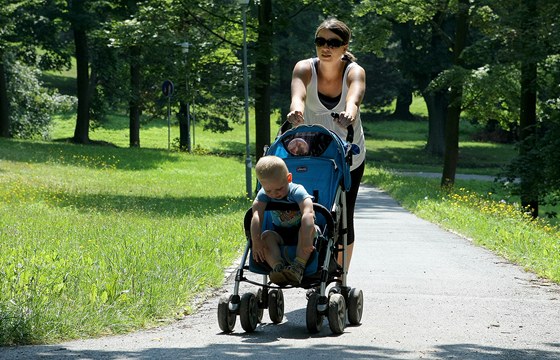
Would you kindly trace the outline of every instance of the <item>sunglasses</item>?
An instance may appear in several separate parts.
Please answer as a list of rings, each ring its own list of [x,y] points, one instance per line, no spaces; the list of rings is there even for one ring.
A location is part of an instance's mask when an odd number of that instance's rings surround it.
[[[334,38],[330,39],[326,39],[322,37],[316,37],[314,42],[317,47],[322,47],[326,45],[330,48],[338,48],[346,44],[342,41],[342,40]]]

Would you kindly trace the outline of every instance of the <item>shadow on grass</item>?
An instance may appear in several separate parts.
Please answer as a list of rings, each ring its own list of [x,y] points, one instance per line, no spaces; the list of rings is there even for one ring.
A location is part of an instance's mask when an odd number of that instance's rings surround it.
[[[210,215],[229,214],[248,209],[250,202],[243,196],[235,198],[221,196],[211,197],[198,197],[194,196],[182,197],[163,197],[159,198],[147,196],[113,195],[103,194],[87,194],[74,196],[70,196],[54,193],[50,198],[62,199],[50,205],[61,207],[71,207],[84,212],[102,212],[136,214],[144,216],[157,217],[182,217],[186,215],[194,217],[200,218]]]
[[[9,139],[0,139],[0,160],[30,163],[54,163],[98,169],[103,168],[109,168],[129,170],[141,170],[157,168],[163,162],[178,162],[180,153],[176,150],[170,151],[166,149],[140,148],[122,148],[108,143],[98,142],[87,145],[74,144],[67,139],[61,139],[51,142],[40,142]],[[199,155],[214,155],[232,158],[237,158],[240,162],[244,161],[245,151],[245,145],[234,141],[220,143],[220,149],[193,148],[193,153]],[[253,142],[250,148],[254,148]]]
[[[0,159],[18,162],[33,163],[48,163],[68,165],[98,169],[103,168],[109,168],[131,170],[155,169],[163,162],[174,162],[179,160],[177,153],[164,150],[129,148],[120,148],[112,146],[79,145],[66,142],[31,142],[0,139]]]
[[[368,163],[378,166],[393,167],[396,165],[402,165],[399,167],[406,167],[407,165],[420,166],[443,167],[443,158],[438,156],[429,154],[423,147],[387,147],[389,148],[367,149],[366,155]],[[506,152],[502,152],[490,147],[462,146],[459,152],[458,168],[469,169],[487,169],[489,175],[494,175],[513,158],[513,155],[509,156]]]
[[[76,96],[77,91],[76,90],[77,86],[76,85],[76,79],[65,75],[60,75],[48,73],[44,73],[41,75],[41,79],[46,87],[50,88],[54,88],[58,89],[59,93],[65,95]]]

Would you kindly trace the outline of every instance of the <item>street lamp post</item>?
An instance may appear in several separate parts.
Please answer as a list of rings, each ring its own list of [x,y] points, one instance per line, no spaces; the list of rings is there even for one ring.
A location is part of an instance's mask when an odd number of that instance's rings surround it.
[[[249,198],[252,198],[252,171],[251,173],[252,164],[250,152],[249,133],[249,98],[248,75],[247,52],[247,39],[246,13],[248,6],[250,0],[238,0],[238,3],[242,6],[243,24],[243,67],[244,81],[245,103],[245,120],[246,142],[246,158],[245,162],[246,178],[246,193]]]
[[[182,51],[185,56],[185,77],[185,93],[186,109],[187,131],[188,136],[187,141],[187,151],[190,153],[192,149],[191,148],[190,130],[191,124],[190,103],[189,102],[189,72],[188,55],[189,47],[193,45],[188,42],[184,42],[179,44],[182,48]]]

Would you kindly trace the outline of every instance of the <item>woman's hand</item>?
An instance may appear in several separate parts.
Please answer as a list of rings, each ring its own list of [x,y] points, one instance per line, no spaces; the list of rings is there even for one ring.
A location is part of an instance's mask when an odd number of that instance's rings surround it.
[[[347,112],[343,111],[339,113],[337,118],[334,118],[334,121],[340,126],[345,129],[349,126],[354,124],[355,120],[355,116]]]
[[[301,111],[294,110],[296,111],[291,111],[287,116],[287,121],[293,125],[294,127],[300,125],[304,123],[304,119],[303,114]]]

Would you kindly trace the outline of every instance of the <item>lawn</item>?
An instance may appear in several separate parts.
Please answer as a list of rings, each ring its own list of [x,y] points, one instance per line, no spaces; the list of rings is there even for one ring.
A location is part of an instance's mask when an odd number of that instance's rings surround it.
[[[237,257],[244,241],[241,218],[251,202],[244,195],[244,165],[238,158],[187,154],[154,149],[132,149],[109,146],[79,146],[66,143],[0,140],[0,245],[0,341],[1,345],[51,342],[69,338],[118,333],[170,321],[193,311],[203,295],[222,283],[224,271]]]

